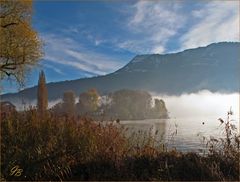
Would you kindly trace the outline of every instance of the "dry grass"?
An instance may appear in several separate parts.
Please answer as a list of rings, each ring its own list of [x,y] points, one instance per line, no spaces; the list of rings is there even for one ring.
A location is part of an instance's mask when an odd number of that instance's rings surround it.
[[[147,136],[144,143],[139,145],[136,139],[133,146],[133,137],[127,138],[123,136],[123,129],[112,124],[103,125],[96,123],[89,119],[85,118],[75,118],[55,116],[49,112],[43,117],[40,117],[34,108],[27,111],[13,114],[1,119],[1,178],[8,180],[239,180],[239,136],[233,129],[228,121],[224,122],[225,126],[226,137],[221,140],[212,139],[208,141],[207,145],[209,152],[203,156],[196,153],[182,153],[175,150],[169,151],[156,148],[153,138]],[[17,165],[23,170],[21,176],[17,176],[11,175],[11,169]]]

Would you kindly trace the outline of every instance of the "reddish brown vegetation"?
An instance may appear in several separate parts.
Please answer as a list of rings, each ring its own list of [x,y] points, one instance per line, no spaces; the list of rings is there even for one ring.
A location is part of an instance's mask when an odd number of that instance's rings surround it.
[[[210,140],[208,144],[210,150],[207,154],[201,155],[194,153],[183,153],[176,151],[164,151],[154,147],[151,138],[147,138],[146,144],[140,147],[132,145],[131,138],[124,137],[123,132],[123,128],[110,124],[105,125],[97,123],[87,118],[60,117],[48,112],[46,115],[40,118],[35,108],[28,111],[13,114],[2,120],[1,125],[1,175],[2,179],[11,180],[110,180],[239,180],[239,136],[232,135],[222,141],[228,147],[220,148],[216,146],[216,140]],[[23,170],[22,175],[18,176],[11,175],[9,171],[17,165]],[[226,128],[227,131],[232,128]]]

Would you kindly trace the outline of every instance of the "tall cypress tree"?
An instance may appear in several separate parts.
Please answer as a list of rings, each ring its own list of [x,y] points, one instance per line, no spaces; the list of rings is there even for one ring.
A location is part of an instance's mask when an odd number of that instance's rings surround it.
[[[46,110],[48,106],[48,96],[46,84],[45,75],[43,71],[41,71],[39,75],[38,86],[38,90],[37,97],[38,95],[37,106],[38,110],[40,114],[44,114],[44,113]]]

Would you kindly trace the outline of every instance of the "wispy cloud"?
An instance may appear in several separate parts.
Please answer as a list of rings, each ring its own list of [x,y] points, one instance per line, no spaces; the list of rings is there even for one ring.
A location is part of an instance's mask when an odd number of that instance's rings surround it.
[[[179,29],[184,26],[186,18],[180,13],[181,9],[181,3],[174,1],[169,2],[165,1],[139,1],[131,7],[130,6],[132,13],[128,19],[127,25],[128,29],[134,36],[129,40],[122,41],[118,44],[120,48],[127,49],[134,52],[155,53],[163,53],[165,50],[165,46],[169,39],[177,34]]]
[[[203,46],[216,42],[227,41],[239,41],[239,1],[197,1],[193,2],[188,0],[180,1],[174,0],[176,1],[139,1],[127,7],[129,13],[126,19],[125,24],[127,32],[126,37],[123,37],[117,41],[116,45],[121,49],[127,50],[138,54],[175,52],[181,50]],[[175,50],[169,50],[168,47],[175,47]],[[126,11],[122,11],[122,13],[126,13]],[[176,44],[173,46],[169,44]]]
[[[239,1],[213,1],[205,4],[201,9],[195,10],[191,12],[190,16],[196,19],[196,23],[192,25],[188,31],[180,38],[181,49],[193,48],[207,45],[214,42],[227,41],[239,41]]]
[[[87,73],[89,75],[103,75],[114,71],[120,68],[124,64],[120,61],[113,57],[107,56],[101,53],[96,53],[98,52],[88,50],[85,48],[79,43],[71,38],[62,36],[58,36],[51,34],[44,34],[42,36],[46,46],[45,47],[45,59],[48,61],[64,65],[73,67]],[[60,71],[58,70],[53,70],[56,71]]]
[[[90,42],[89,43],[93,44],[91,45],[97,46],[102,45],[100,44],[105,43],[105,40],[101,37],[99,36],[101,35],[98,35],[96,30],[91,30],[93,29],[86,26],[79,24],[81,25],[72,25],[63,29],[63,33],[67,35],[67,34],[71,34],[77,36],[81,36]]]
[[[76,60],[80,61],[86,65],[95,69],[96,70],[102,70],[107,72],[114,71],[112,70],[120,67],[123,65],[118,61],[120,60],[114,60],[114,58],[110,58],[107,56],[101,54],[95,53],[85,52],[87,53],[81,52],[70,50],[66,50],[67,53],[74,58],[76,58]]]
[[[43,38],[46,44],[45,57],[48,61],[64,65],[78,69],[88,75],[103,75],[114,71],[125,65],[123,61],[105,52],[96,52],[97,48],[105,48],[106,45],[116,52],[124,50],[135,54],[158,53],[174,52],[186,49],[207,45],[214,42],[227,41],[239,41],[239,13],[238,9],[239,5],[239,1],[196,1],[196,3],[188,1],[136,1],[135,3],[127,4],[129,6],[122,6],[128,11],[119,11],[117,12],[125,15],[121,22],[116,23],[114,31],[118,25],[119,35],[114,32],[107,36],[103,32],[109,31],[103,27],[98,30],[92,29],[88,29],[86,25],[72,25],[63,32],[63,35],[50,34],[44,33]],[[80,43],[80,40],[70,38],[74,36],[85,40],[90,46],[90,47]],[[63,73],[62,70],[52,67],[53,70],[59,74]],[[169,50],[170,44],[175,44],[171,50]]]
[[[46,63],[42,65],[45,67],[51,69],[57,73],[63,75],[65,75],[65,73],[60,69],[52,65],[48,64],[47,65]]]

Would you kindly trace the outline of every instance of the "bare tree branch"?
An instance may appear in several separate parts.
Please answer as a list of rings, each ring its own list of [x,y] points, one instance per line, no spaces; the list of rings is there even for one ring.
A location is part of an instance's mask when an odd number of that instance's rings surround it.
[[[17,25],[19,23],[12,22],[10,23],[8,23],[4,25],[1,25],[1,28],[6,28],[13,25]]]

